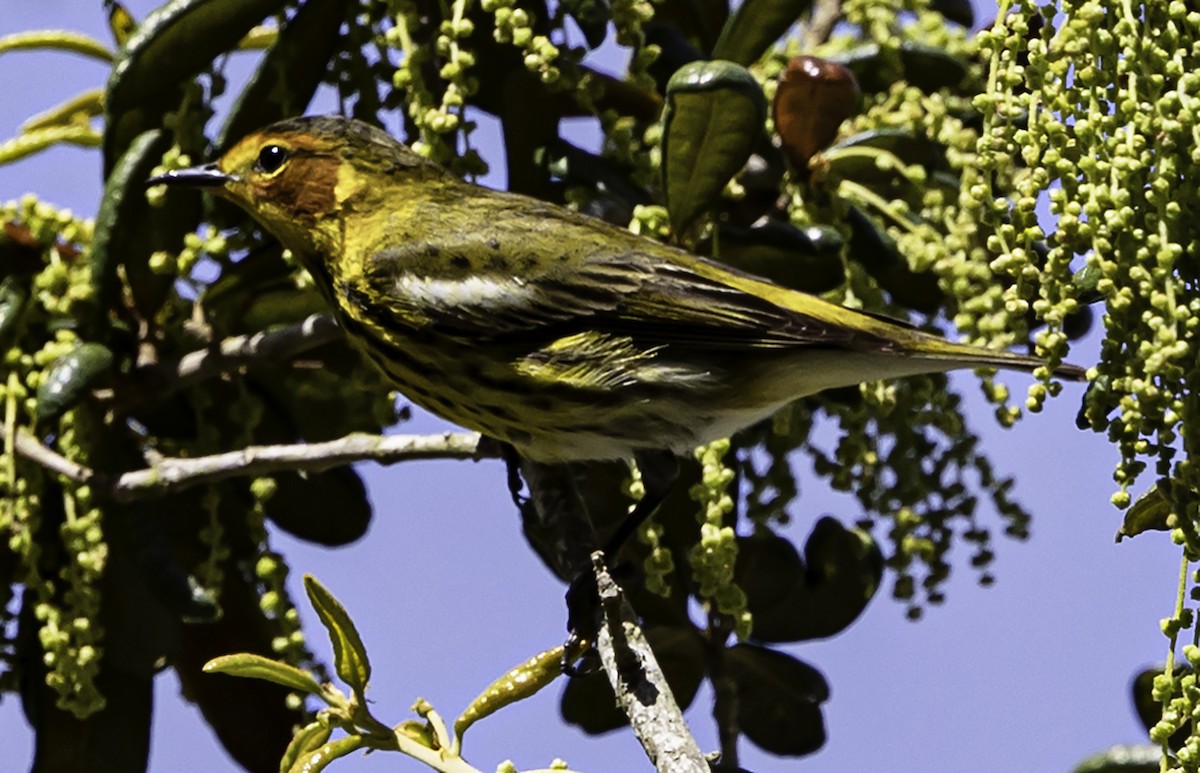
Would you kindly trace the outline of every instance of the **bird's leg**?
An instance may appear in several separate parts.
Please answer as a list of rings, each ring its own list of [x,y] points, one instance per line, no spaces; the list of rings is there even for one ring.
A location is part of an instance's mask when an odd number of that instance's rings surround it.
[[[643,482],[644,494],[626,518],[621,522],[604,547],[606,561],[612,562],[625,544],[657,509],[671,491],[679,475],[679,464],[676,455],[669,451],[639,452],[634,456]]]
[[[603,547],[605,562],[611,565],[624,545],[640,527],[659,507],[673,488],[679,473],[679,464],[674,454],[668,451],[640,452],[634,456],[643,480],[644,495],[620,524]],[[580,641],[593,642],[602,622],[595,576],[592,571],[582,571],[570,584],[566,593],[569,637],[564,650],[563,671],[569,675],[581,673],[573,664],[566,662],[566,653],[576,652]]]
[[[523,512],[528,499],[521,494],[523,483],[521,475],[521,459],[514,446],[510,443],[500,442],[500,455],[506,466],[507,486],[514,505]]]

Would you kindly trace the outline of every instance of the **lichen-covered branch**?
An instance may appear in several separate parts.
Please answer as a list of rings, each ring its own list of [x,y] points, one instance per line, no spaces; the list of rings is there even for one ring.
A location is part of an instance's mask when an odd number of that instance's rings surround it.
[[[142,402],[149,396],[159,399],[180,389],[212,377],[257,364],[287,361],[305,352],[340,338],[344,333],[329,314],[314,314],[299,323],[268,331],[229,337],[202,349],[188,353],[177,361],[157,363],[140,370],[121,392],[102,395],[116,400],[118,408]]]
[[[122,502],[174,493],[198,485],[236,477],[253,477],[281,471],[316,472],[360,461],[373,461],[383,464],[426,459],[477,459],[498,457],[498,450],[476,433],[463,432],[432,435],[397,435],[385,436],[355,433],[333,441],[282,445],[251,446],[235,451],[193,458],[160,458],[147,468],[113,475],[101,473],[71,461],[41,443],[28,432],[17,430],[15,453],[75,483],[91,485],[95,494]]]
[[[603,612],[603,621],[596,644],[603,667],[616,695],[619,707],[628,716],[633,730],[656,769],[662,773],[707,773],[710,767],[687,727],[680,710],[652,651],[637,623],[634,611],[609,573],[600,550],[591,555]]]

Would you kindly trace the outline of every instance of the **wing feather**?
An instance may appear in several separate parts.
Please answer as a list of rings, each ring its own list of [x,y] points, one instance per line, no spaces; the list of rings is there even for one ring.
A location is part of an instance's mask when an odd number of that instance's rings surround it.
[[[864,349],[892,348],[887,338],[804,313],[741,288],[724,278],[749,276],[585,216],[549,207],[531,212],[528,199],[520,198],[509,208],[496,208],[494,198],[488,202],[497,214],[480,232],[441,235],[435,245],[387,245],[364,261],[368,297],[389,299],[392,323],[420,319],[431,331],[469,341],[526,341],[537,344],[584,332],[631,338],[646,347],[676,346],[727,349],[814,347]],[[375,304],[374,313],[388,315]],[[779,293],[797,293],[778,287]],[[539,227],[531,234],[530,222]]]

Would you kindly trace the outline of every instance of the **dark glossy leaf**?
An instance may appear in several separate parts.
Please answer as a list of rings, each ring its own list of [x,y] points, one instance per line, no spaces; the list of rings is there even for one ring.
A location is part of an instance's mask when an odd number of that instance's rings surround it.
[[[1163,479],[1156,482],[1153,487],[1139,496],[1126,512],[1116,537],[1117,543],[1128,537],[1132,537],[1147,531],[1169,531],[1172,527],[1170,516],[1174,509],[1170,497],[1171,485],[1168,480]]]
[[[900,78],[930,94],[945,88],[952,89],[962,84],[969,71],[964,61],[940,48],[905,40],[896,54],[897,59],[889,61],[882,53],[878,45],[868,44],[834,56],[830,58],[848,67],[853,73],[860,87],[867,92],[885,92]]]
[[[1089,334],[1095,319],[1095,313],[1091,306],[1083,306],[1074,312],[1067,314],[1063,321],[1062,329],[1070,341],[1076,341]]]
[[[18,276],[9,274],[0,283],[0,350],[6,351],[19,336],[21,331],[21,324],[29,298],[29,284],[28,277]]]
[[[370,523],[372,511],[365,487],[356,470],[350,467],[341,467],[321,472],[304,475],[288,472],[276,474],[276,491],[265,504],[266,515],[272,522],[295,537],[321,545],[333,547],[345,545],[357,540],[365,534]]]
[[[742,66],[726,61],[693,62],[677,71],[668,84],[662,148],[666,202],[675,234],[682,234],[698,219],[714,207],[726,185],[745,165],[756,145],[765,119],[765,99],[757,82]]]
[[[274,327],[298,323],[312,314],[327,311],[328,306],[313,287],[298,288],[292,276],[294,270],[283,261],[281,245],[273,242],[257,249],[240,261],[224,268],[220,277],[203,291],[201,302],[218,335],[225,336],[256,332]]]
[[[184,235],[194,230],[200,218],[200,199],[193,191],[167,190],[162,206],[152,208],[145,198],[145,181],[171,143],[171,137],[157,128],[138,135],[121,157],[107,178],[100,212],[97,219],[92,254],[97,303],[96,310],[87,323],[98,331],[93,335],[100,338],[98,327],[107,318],[104,310],[116,304],[118,266],[123,266],[137,309],[144,318],[151,318],[158,312],[172,285],[174,278],[154,273],[150,268],[149,257],[156,251],[177,252],[182,245]]]
[[[840,255],[843,244],[841,233],[830,226],[810,226],[802,228],[778,221],[768,221],[760,225],[746,229],[723,225],[719,228],[719,260],[728,265],[794,289],[810,293],[822,293],[840,286],[845,281],[845,269]],[[697,246],[701,252],[707,252],[712,248],[711,240],[706,239]]]
[[[944,89],[954,89],[962,85],[968,74],[966,63],[962,59],[947,52],[941,48],[911,41],[906,41],[901,45],[900,58],[904,68],[905,80],[928,93]]]
[[[692,627],[646,626],[644,632],[678,705],[685,709],[693,700],[706,672],[703,647]],[[559,708],[564,721],[579,726],[586,734],[599,734],[623,727],[628,723],[627,717],[616,707],[614,691],[602,672],[567,680]]]
[[[830,147],[821,153],[821,161],[830,176],[866,184],[880,184],[889,182],[898,177],[898,172],[886,166],[891,156],[907,165],[918,165],[930,172],[946,167],[945,148],[938,143],[915,134],[908,129],[883,128],[857,134]]]
[[[252,131],[285,118],[303,114],[317,88],[327,74],[347,11],[348,0],[321,0],[306,2],[282,28],[254,74],[240,94],[216,141],[217,154],[223,153],[237,141]]]
[[[1122,745],[1114,746],[1081,762],[1073,769],[1073,773],[1158,773],[1161,769],[1162,751],[1160,746],[1151,744],[1143,745]]]
[[[793,58],[780,78],[773,104],[774,123],[785,155],[795,170],[807,175],[809,161],[814,154],[826,147],[835,139],[842,122],[858,110],[859,89],[851,71],[842,64],[812,56],[798,56]]]
[[[745,0],[727,21],[711,55],[717,59],[726,59],[747,66],[760,59],[769,46],[773,44],[807,12],[812,4],[812,0]]]
[[[171,0],[146,17],[120,51],[108,83],[106,99],[105,156],[107,170],[122,155],[130,142],[145,130],[159,126],[163,115],[178,98],[178,89],[189,79],[207,68],[218,55],[234,48],[247,31],[268,16],[281,11],[287,4],[287,0]]]
[[[697,47],[677,25],[662,23],[661,14],[656,14],[655,18],[643,27],[647,45],[659,46],[660,54],[648,67],[648,72],[654,79],[660,93],[664,93],[671,76],[685,65],[705,59],[703,52]]]
[[[847,628],[863,611],[879,587],[883,566],[882,555],[878,547],[864,531],[844,528],[836,519],[824,517],[817,522],[805,546],[804,556],[807,569],[803,581],[789,585],[787,597],[755,611],[753,638],[765,642],[792,642],[832,636]]]
[[[820,705],[830,697],[828,685],[821,673],[814,668],[784,653],[749,644],[740,644],[725,651],[723,659],[725,674],[736,683],[738,698],[738,725],[747,738],[764,750],[779,755],[798,756],[817,751],[825,742],[825,730]]]
[[[1082,304],[1091,304],[1103,300],[1103,296],[1098,289],[1099,282],[1105,276],[1099,266],[1087,265],[1073,274],[1071,282],[1071,288],[1077,301]]]
[[[805,581],[805,566],[796,549],[790,540],[765,531],[748,537],[738,537],[738,549],[734,580],[746,595],[749,609],[754,616],[756,629],[760,614],[787,602]]]
[[[605,41],[611,16],[611,9],[608,0],[562,0],[561,7],[576,23],[583,33],[589,48],[597,48]]]
[[[974,26],[974,9],[970,0],[931,0],[930,5],[931,9],[940,13],[947,19],[969,29]]]
[[[72,408],[102,379],[109,375],[114,359],[112,352],[105,345],[84,341],[54,362],[39,385],[37,392],[37,421],[44,423],[52,422],[64,412]]]
[[[616,166],[613,161],[577,147],[561,139],[555,139],[538,154],[538,162],[547,168],[551,175],[572,185],[584,186],[599,193],[610,193],[622,200],[630,211],[635,204],[649,204],[652,200],[646,191],[629,183],[626,170]],[[623,222],[628,222],[628,216]]]
[[[391,387],[374,365],[366,362],[362,354],[347,341],[337,340],[308,351],[300,358],[275,369],[258,369],[249,375],[248,384],[267,393],[275,408],[282,411],[289,428],[289,438],[315,442],[334,439],[354,431],[378,432],[394,422],[392,405],[380,403]]]
[[[1149,733],[1162,718],[1163,712],[1163,700],[1153,697],[1154,680],[1165,672],[1162,666],[1143,670],[1137,674],[1131,684],[1131,696],[1135,711],[1142,726]],[[1185,722],[1168,740],[1169,747],[1177,752],[1183,746],[1189,736],[1190,726]],[[1178,679],[1192,674],[1193,670],[1188,664],[1176,664],[1173,669],[1173,675]],[[1177,680],[1170,695],[1172,699],[1178,698],[1182,695],[1180,685]]]
[[[939,286],[937,276],[931,272],[914,272],[909,267],[906,258],[900,253],[895,241],[879,224],[875,219],[852,205],[847,212],[847,221],[851,230],[849,253],[850,257],[860,263],[882,288],[888,292],[896,302],[909,308],[929,314],[941,308],[944,302],[944,294]]]
[[[354,624],[346,610],[336,598],[310,574],[304,576],[304,586],[311,604],[328,633],[333,647],[335,669],[339,676],[359,695],[365,692],[371,675],[371,668],[364,645]]]
[[[659,42],[651,39],[656,33],[652,31],[653,24],[678,30],[687,42],[698,51],[711,53],[722,33],[730,13],[728,0],[663,0],[656,4],[654,17],[650,24],[646,25],[647,42]],[[676,68],[687,62],[677,62]],[[668,79],[672,73],[665,73]],[[703,53],[698,58],[706,58]]]
[[[205,720],[229,755],[246,771],[274,771],[291,740],[294,727],[305,724],[302,711],[288,708],[287,697],[290,689],[271,682],[203,672],[203,666],[214,658],[238,652],[253,652],[266,657],[273,657],[271,643],[279,628],[263,616],[256,590],[245,575],[235,570],[226,570],[220,594],[223,616],[212,623],[183,626],[183,638],[180,654],[173,664],[185,697],[198,706]],[[244,521],[246,510],[240,509]]]

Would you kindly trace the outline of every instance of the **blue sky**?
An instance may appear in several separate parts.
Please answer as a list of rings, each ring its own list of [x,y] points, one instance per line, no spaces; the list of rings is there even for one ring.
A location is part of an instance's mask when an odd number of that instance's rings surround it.
[[[833,690],[825,712],[829,742],[820,753],[797,761],[770,757],[743,742],[742,766],[760,773],[775,771],[1066,771],[1084,757],[1108,745],[1143,741],[1128,698],[1128,684],[1135,671],[1164,657],[1167,645],[1157,621],[1171,613],[1179,568],[1178,551],[1158,532],[1115,545],[1120,516],[1108,503],[1115,452],[1100,437],[1074,429],[1081,387],[1072,385],[1045,412],[1008,431],[996,427],[969,374],[953,379],[969,394],[969,415],[999,473],[1016,475],[1018,497],[1034,515],[1031,540],[1023,544],[997,539],[994,587],[979,589],[959,550],[946,604],[912,624],[884,590],[855,625],[835,639],[788,648],[823,671]],[[291,560],[296,598],[301,573],[314,573],[344,602],[356,620],[376,664],[371,693],[378,717],[398,723],[419,695],[452,719],[493,677],[563,638],[562,589],[524,544],[499,461],[475,463],[434,462],[362,467],[377,512],[370,533],[357,544],[335,550],[316,548],[276,534],[276,545]],[[509,757],[523,768],[544,766],[557,756],[588,773],[650,769],[632,735],[622,731],[595,740],[559,722],[557,685],[474,726],[464,748],[468,759],[485,771]],[[0,137],[10,137],[24,118],[107,78],[104,66],[72,56],[13,53],[0,58]],[[157,680],[152,773],[186,773],[233,769],[196,710],[181,700],[176,678],[168,671]],[[31,191],[56,204],[94,215],[101,191],[99,152],[65,148],[0,169],[0,201]],[[99,0],[5,0],[0,33],[60,26],[106,37]],[[850,523],[858,514],[855,502],[802,479],[804,494],[793,510],[792,536],[801,542],[815,519],[829,512]],[[33,738],[12,695],[0,703],[0,745],[12,770],[24,769]],[[330,769],[339,773],[422,770],[424,766],[396,755],[377,754],[340,761]],[[715,749],[708,692],[701,692],[688,714],[703,749]],[[1097,356],[1095,339],[1073,351],[1071,359],[1086,366]],[[420,415],[404,431],[440,431],[448,425]],[[328,652],[319,627],[307,625],[315,650]],[[1009,374],[1005,380],[1020,394],[1027,377]],[[139,17],[154,5],[146,0],[129,4]]]

